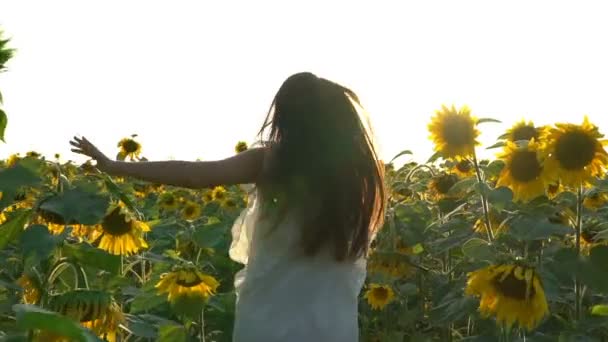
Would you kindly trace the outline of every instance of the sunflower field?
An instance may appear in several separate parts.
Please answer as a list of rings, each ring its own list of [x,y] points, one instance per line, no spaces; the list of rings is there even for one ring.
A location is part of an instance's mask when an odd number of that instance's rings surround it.
[[[491,146],[478,146],[479,130],[497,120],[474,117],[468,107],[441,106],[429,120],[428,130],[436,152],[426,163],[407,162],[397,168],[395,162],[411,153],[405,150],[385,165],[388,200],[385,225],[374,240],[368,261],[368,277],[360,296],[359,319],[361,341],[608,341],[608,180],[606,174],[608,159],[601,130],[585,117],[576,122],[537,126],[528,121],[517,122]],[[234,274],[243,266],[230,260],[231,226],[247,204],[248,185],[192,190],[109,176],[98,171],[90,161],[80,165],[56,155],[48,158],[32,151],[0,160],[0,341],[230,341],[234,314]],[[136,163],[146,162],[136,135],[118,141],[116,158]],[[476,151],[481,148],[496,150],[496,159],[478,160]],[[6,113],[0,112],[0,139],[8,122]],[[238,142],[235,153],[247,150],[247,143]],[[0,71],[11,53],[1,53]],[[0,52],[7,42],[0,39]]]

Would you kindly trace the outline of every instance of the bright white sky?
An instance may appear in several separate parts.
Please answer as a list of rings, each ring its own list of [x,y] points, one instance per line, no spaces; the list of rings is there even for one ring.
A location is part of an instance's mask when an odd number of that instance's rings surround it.
[[[0,75],[0,85],[9,119],[5,145],[0,143],[0,158],[15,152],[35,150],[49,156],[58,151],[65,158],[80,159],[69,151],[68,140],[75,134],[85,135],[105,152],[115,156],[118,140],[136,132],[148,159],[216,159],[231,156],[237,140],[253,141],[275,92],[286,77],[295,72],[310,71],[339,82],[357,91],[370,114],[386,160],[401,150],[412,149],[417,159],[427,159],[432,153],[427,127],[431,114],[443,104],[468,104],[476,116],[499,118],[504,124],[486,124],[481,139],[488,147],[503,130],[523,116],[541,124],[565,121],[580,123],[585,113],[606,133],[608,128],[608,35],[607,6],[600,1],[354,1],[267,1],[124,1],[48,1],[0,0],[0,26],[18,51],[7,72]]]

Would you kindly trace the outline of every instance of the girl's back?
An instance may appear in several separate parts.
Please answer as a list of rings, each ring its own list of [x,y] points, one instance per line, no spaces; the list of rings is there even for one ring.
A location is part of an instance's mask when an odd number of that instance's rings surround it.
[[[263,189],[258,189],[250,200],[249,208],[244,211],[233,226],[233,242],[229,253],[233,259],[247,265],[234,277],[237,296],[237,309],[233,341],[350,341],[358,341],[357,311],[358,296],[366,275],[366,263],[364,257],[354,261],[337,261],[329,247],[325,247],[312,257],[301,253],[301,227],[299,217],[306,214],[293,210],[282,215],[279,222],[275,222],[276,216],[272,214],[273,210],[267,208],[275,204],[274,199],[265,198]]]

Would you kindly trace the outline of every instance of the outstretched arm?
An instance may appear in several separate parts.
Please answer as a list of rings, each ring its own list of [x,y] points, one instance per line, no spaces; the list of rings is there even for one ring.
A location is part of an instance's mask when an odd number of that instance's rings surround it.
[[[224,185],[256,183],[263,165],[265,148],[254,148],[222,160],[193,162],[187,161],[152,161],[135,163],[110,160],[85,138],[80,139],[76,137],[69,143],[75,147],[72,151],[89,156],[97,161],[97,167],[102,171],[115,176],[127,176],[151,182],[165,184],[194,189],[211,187],[217,185]]]

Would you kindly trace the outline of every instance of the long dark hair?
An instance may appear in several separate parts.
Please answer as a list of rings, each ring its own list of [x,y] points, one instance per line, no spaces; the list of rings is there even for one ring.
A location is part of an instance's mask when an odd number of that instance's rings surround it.
[[[302,246],[306,254],[313,255],[327,243],[331,244],[337,260],[360,257],[367,254],[372,234],[383,224],[385,201],[384,176],[383,165],[379,160],[375,150],[369,125],[365,127],[356,106],[363,109],[357,96],[353,91],[333,82],[306,72],[292,75],[285,80],[275,96],[259,135],[263,137],[272,152],[269,165],[263,179],[275,189],[279,189],[288,199],[287,206],[303,207]]]

